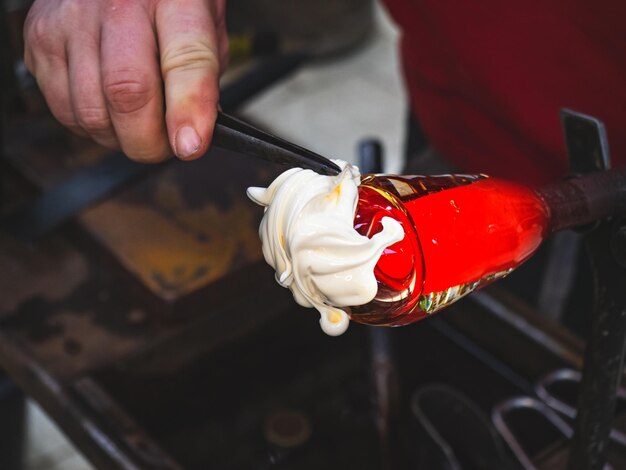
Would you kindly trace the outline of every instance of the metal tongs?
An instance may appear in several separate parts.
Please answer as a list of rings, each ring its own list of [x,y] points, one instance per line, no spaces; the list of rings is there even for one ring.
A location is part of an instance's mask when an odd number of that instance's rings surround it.
[[[242,121],[218,111],[213,137],[213,145],[224,149],[238,152],[250,156],[263,159],[275,163],[312,170],[322,175],[336,175],[340,173],[341,169],[327,158],[275,136],[260,130]]]

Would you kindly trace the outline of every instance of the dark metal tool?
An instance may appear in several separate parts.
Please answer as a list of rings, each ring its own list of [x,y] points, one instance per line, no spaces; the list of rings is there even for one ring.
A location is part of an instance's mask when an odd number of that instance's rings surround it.
[[[590,258],[594,277],[595,303],[586,348],[568,469],[602,470],[605,465],[610,434],[613,424],[618,389],[623,375],[624,358],[626,347],[626,259],[623,255],[626,245],[626,222],[618,217],[603,221],[584,236]],[[616,174],[607,170],[610,162],[606,136],[603,125],[597,119],[564,109],[562,116],[570,162],[575,172],[590,172],[589,176],[581,177],[591,179],[595,175],[607,175]],[[609,210],[604,212],[604,218],[614,215],[623,215],[623,208],[626,203],[626,181],[617,179],[615,185],[605,183],[603,193],[612,195],[609,199],[598,197],[599,191],[586,191],[591,207],[606,206]]]
[[[336,175],[341,171],[338,166],[326,158],[320,155],[258,129],[240,120],[219,111],[213,135],[213,145],[246,155],[264,159],[276,163],[309,169],[325,175]]]
[[[379,436],[381,460],[380,470],[396,468],[397,464],[394,459],[397,458],[396,431],[398,424],[400,397],[400,388],[398,368],[394,356],[394,347],[391,329],[369,326],[368,331],[369,343],[371,351],[371,361],[375,407],[375,418]],[[367,139],[360,142],[358,148],[359,166],[364,173],[381,173],[383,169],[383,147],[378,139]]]

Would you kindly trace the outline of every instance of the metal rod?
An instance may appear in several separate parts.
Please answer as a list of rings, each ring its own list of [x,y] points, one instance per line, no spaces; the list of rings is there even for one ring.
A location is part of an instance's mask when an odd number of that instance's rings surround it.
[[[626,224],[618,218],[617,222],[606,220],[586,232],[585,240],[593,271],[595,301],[591,329],[586,346],[580,392],[578,397],[577,412],[568,465],[569,470],[602,470],[605,466],[610,433],[613,423],[618,387],[622,377],[626,341]],[[567,182],[567,188],[561,192],[556,191],[547,196],[560,216],[553,219],[556,227],[566,228],[578,224],[623,215],[626,203],[625,184],[625,171],[607,171],[610,167],[609,147],[605,127],[599,119],[570,110],[565,109],[560,113],[572,172],[587,175]],[[567,198],[572,198],[574,202],[569,207]]]
[[[626,168],[616,170],[600,171],[562,181],[536,191],[547,205],[550,211],[550,230],[553,232],[584,225],[610,217],[626,214]]]
[[[371,355],[371,362],[376,411],[375,417],[379,436],[381,459],[381,470],[390,470],[395,468],[394,462],[393,441],[392,433],[397,413],[399,388],[397,368],[393,356],[393,347],[391,335],[391,331],[387,328],[369,326],[368,332]],[[360,170],[364,173],[378,173],[383,171],[383,162],[382,147],[379,141],[374,139],[361,141],[358,148]]]
[[[311,59],[311,54],[305,51],[296,51],[294,52],[281,54],[261,60],[250,71],[246,72],[242,78],[231,83],[222,88],[220,92],[220,104],[225,111],[229,112],[236,108],[238,108],[241,104],[297,70]]]
[[[581,388],[578,400],[578,408],[568,470],[601,470],[605,465],[610,432],[613,423],[617,391],[622,377],[626,344],[626,270],[614,255],[617,248],[624,250],[626,246],[625,226],[605,221],[602,225],[587,235],[587,246],[590,252],[594,273],[596,302],[593,314],[591,331],[586,347]]]

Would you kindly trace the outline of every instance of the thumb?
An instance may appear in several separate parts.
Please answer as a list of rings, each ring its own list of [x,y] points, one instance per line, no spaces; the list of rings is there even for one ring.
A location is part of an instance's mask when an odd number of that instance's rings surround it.
[[[164,0],[158,3],[156,14],[156,24],[159,44],[161,68],[164,85],[167,130],[172,147],[179,158],[187,160],[198,158],[206,152],[212,136],[219,99],[219,48],[214,17],[205,0],[196,0],[181,2],[170,0]]]

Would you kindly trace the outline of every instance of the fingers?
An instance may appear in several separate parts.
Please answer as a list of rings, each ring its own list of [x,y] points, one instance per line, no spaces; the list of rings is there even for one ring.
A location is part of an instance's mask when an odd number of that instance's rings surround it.
[[[69,98],[70,92],[67,57],[64,37],[55,26],[39,3],[33,6],[27,18],[24,29],[26,38],[25,57],[25,64],[34,76],[42,93],[46,99],[51,112],[59,122],[78,133],[82,133],[73,113]]]
[[[36,77],[38,85],[45,98],[51,113],[62,124],[75,133],[84,136],[86,134],[78,123],[72,109],[70,99],[70,89],[67,62],[52,61],[54,62],[40,63],[37,67],[38,73]],[[51,77],[43,81],[42,77]]]
[[[69,43],[67,47],[68,51],[70,92],[70,97],[73,113],[77,123],[85,133],[101,145],[111,148],[119,148],[120,144],[116,136],[109,114],[103,92],[100,65],[100,59],[99,28],[97,24],[88,30],[96,32],[92,34],[83,34],[76,40]]]
[[[63,124],[78,133],[87,134],[106,147],[120,147],[130,157],[139,161],[152,162],[164,159],[174,150],[180,158],[191,159],[201,156],[210,144],[219,98],[218,83],[220,67],[225,65],[228,45],[224,24],[224,0],[187,0],[183,2],[172,0],[102,1],[84,2],[76,0],[36,0],[30,12],[25,31],[26,40],[25,63],[36,78],[53,114]]]
[[[220,66],[219,40],[215,28],[215,9],[208,6],[206,0],[193,0],[182,2],[163,0],[157,5],[156,24],[160,49],[160,66],[164,83],[166,110],[166,123],[171,145],[178,157],[187,160],[199,157],[206,151],[211,139],[219,100],[219,90],[218,85]]]
[[[109,8],[103,11],[103,19],[100,48],[101,84],[105,101],[113,128],[123,151],[132,159],[144,162],[157,162],[166,158],[171,152],[167,137],[163,116],[164,110],[159,68],[158,64],[156,40],[149,14],[138,2],[118,2],[116,8]]]

